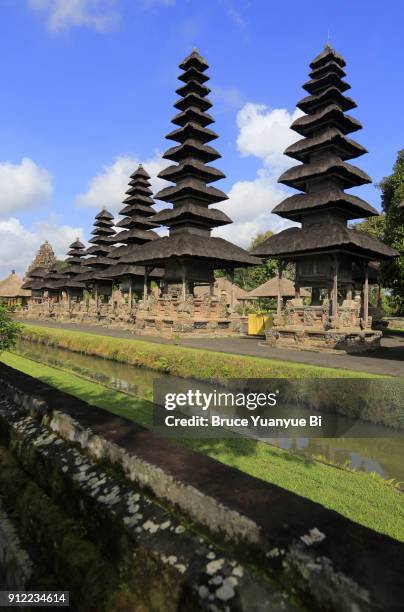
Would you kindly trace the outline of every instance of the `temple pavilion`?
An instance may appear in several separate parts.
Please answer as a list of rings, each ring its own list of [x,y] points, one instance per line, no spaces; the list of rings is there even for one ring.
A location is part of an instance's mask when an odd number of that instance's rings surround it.
[[[85,252],[85,245],[77,238],[70,246],[65,261],[65,266],[62,270],[63,278],[60,280],[55,282],[55,287],[66,293],[65,294],[69,303],[72,298],[76,302],[82,299],[85,282],[77,280],[77,277],[90,269],[86,267]]]
[[[31,297],[31,291],[23,288],[23,279],[18,276],[14,270],[12,270],[11,274],[1,281],[0,282],[0,305],[6,305],[9,307],[21,306],[26,304],[29,297]]]
[[[112,281],[103,275],[103,271],[114,263],[115,237],[114,216],[104,208],[95,216],[94,227],[91,233],[92,237],[89,241],[92,245],[85,250],[85,255],[89,256],[85,261],[85,266],[90,269],[83,272],[75,277],[75,282],[84,282],[86,288],[94,290],[95,298],[98,305],[99,296],[110,296],[112,289]]]
[[[302,227],[292,227],[270,237],[253,251],[257,256],[276,258],[279,263],[279,277],[287,261],[296,265],[295,283],[296,297],[283,305],[278,299],[278,311],[273,328],[267,331],[267,341],[274,346],[309,347],[333,350],[355,350],[377,346],[380,339],[380,332],[372,330],[372,321],[369,315],[369,262],[395,257],[397,252],[382,242],[348,227],[348,221],[378,215],[377,211],[361,198],[344,191],[371,182],[369,176],[359,168],[346,161],[367,153],[366,149],[346,135],[362,128],[358,120],[345,112],[357,107],[355,101],[344,94],[351,87],[344,79],[346,62],[328,43],[325,48],[311,63],[310,79],[302,86],[308,94],[297,105],[305,114],[294,121],[290,128],[303,137],[287,148],[285,154],[301,163],[281,174],[280,182],[301,192],[287,198],[274,208],[272,212],[284,218],[300,223]],[[353,293],[353,268],[356,264],[363,272],[362,291]],[[300,295],[300,287],[311,287],[311,305],[304,305]]]
[[[150,185],[150,176],[140,163],[138,167],[130,176],[129,188],[126,192],[126,197],[123,202],[125,206],[121,209],[120,214],[124,218],[117,223],[117,227],[122,229],[114,237],[114,243],[120,245],[115,248],[113,254],[114,264],[105,269],[102,275],[120,284],[121,291],[127,294],[129,302],[132,305],[132,297],[135,293],[139,296],[146,295],[150,292],[151,279],[157,281],[163,276],[163,269],[149,269],[145,284],[145,267],[121,262],[121,258],[140,246],[150,241],[158,239],[159,235],[154,230],[160,225],[151,219],[156,213]]]
[[[194,285],[209,286],[213,295],[214,269],[225,269],[231,274],[234,268],[259,264],[260,260],[239,247],[221,238],[211,236],[211,229],[230,223],[231,219],[223,212],[210,206],[228,199],[225,193],[210,185],[225,176],[222,172],[207,164],[222,157],[209,143],[218,137],[208,126],[215,121],[208,111],[212,105],[208,97],[210,90],[206,85],[208,64],[195,49],[180,65],[182,72],[178,78],[183,84],[175,91],[180,97],[174,106],[178,111],[172,121],[175,128],[166,138],[177,143],[166,151],[164,158],[175,163],[160,172],[159,177],[175,184],[163,189],[155,195],[156,199],[171,203],[174,207],[162,210],[151,218],[154,222],[168,227],[170,235],[149,241],[138,248],[129,248],[127,254],[121,257],[121,263],[146,266],[146,279],[150,269],[157,266],[164,268],[163,294],[179,301],[176,309],[183,313],[185,301],[191,318],[194,314]],[[152,307],[152,317],[166,319],[168,327],[175,317],[168,307],[167,299],[164,308],[165,314]],[[197,324],[201,327],[214,315],[206,313]],[[148,312],[149,322],[151,318],[150,306],[144,305]],[[192,325],[186,324],[188,332]],[[205,311],[209,310],[206,303]]]

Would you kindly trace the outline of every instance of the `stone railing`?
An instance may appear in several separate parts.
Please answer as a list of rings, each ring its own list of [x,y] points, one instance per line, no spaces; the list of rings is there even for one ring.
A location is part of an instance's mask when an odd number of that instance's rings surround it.
[[[286,305],[281,315],[275,315],[274,320],[274,327],[296,327],[322,330],[333,329],[365,329],[365,323],[361,315],[361,308],[360,303],[356,300],[344,300],[343,304],[338,306],[337,313],[337,317],[331,316],[329,302],[325,300],[322,304],[305,306],[302,299],[293,299],[287,301]],[[368,316],[366,328],[371,328],[372,324],[372,317]]]
[[[213,334],[222,333],[239,333],[243,331],[242,318],[228,307],[226,301],[226,296],[219,297],[206,295],[201,297],[187,296],[185,300],[181,297],[174,295],[165,295],[161,297],[150,295],[144,300],[134,301],[130,304],[120,296],[114,295],[106,302],[97,302],[93,299],[78,301],[68,301],[52,302],[45,299],[42,304],[29,303],[25,315],[30,318],[51,318],[57,320],[125,328],[136,330],[143,333],[209,333]]]
[[[240,316],[235,313],[227,306],[225,297],[209,296],[197,297],[190,295],[185,298],[174,296],[167,295],[160,297],[150,296],[145,300],[137,302],[135,327],[140,331],[153,333],[156,331],[162,333],[178,332],[183,333],[206,333],[241,332]]]

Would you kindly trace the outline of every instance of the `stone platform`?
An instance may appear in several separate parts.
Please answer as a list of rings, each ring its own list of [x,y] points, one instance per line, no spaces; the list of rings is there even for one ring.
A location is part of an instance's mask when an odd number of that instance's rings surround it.
[[[332,311],[328,299],[319,304],[306,306],[301,298],[287,300],[285,307],[274,316],[273,327],[266,330],[266,342],[273,347],[288,348],[326,352],[333,352],[354,353],[380,348],[381,331],[372,329],[372,317],[367,314],[363,316],[360,300],[345,300]]]
[[[382,335],[381,331],[366,329],[367,330],[345,328],[340,330],[336,329],[324,330],[326,329],[314,329],[289,326],[283,327],[274,327],[266,330],[266,342],[272,347],[295,349],[310,350],[335,353],[348,353],[352,352],[356,353],[379,348]]]

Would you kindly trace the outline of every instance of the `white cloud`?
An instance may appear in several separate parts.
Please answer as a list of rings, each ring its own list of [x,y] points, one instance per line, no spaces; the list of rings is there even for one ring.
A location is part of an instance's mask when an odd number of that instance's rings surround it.
[[[289,191],[277,182],[279,175],[288,167],[295,162],[282,154],[285,148],[300,137],[290,129],[290,124],[302,113],[297,109],[291,114],[285,109],[268,109],[265,105],[246,103],[237,115],[237,125],[239,129],[237,147],[242,156],[255,156],[261,160],[262,165],[255,178],[249,181],[237,181],[229,191],[229,200],[219,206],[234,222],[230,225],[216,229],[214,233],[246,248],[258,233],[271,230],[275,233],[295,224],[271,213],[272,209],[281,201],[288,196]]]
[[[225,226],[214,231],[214,235],[221,237],[236,243],[244,248],[248,247],[252,240],[258,233],[270,230],[277,232],[288,227],[290,223],[278,216],[271,214],[271,209],[287,196],[287,192],[278,185],[268,171],[261,169],[258,173],[258,177],[251,181],[239,181],[233,185],[229,193],[229,200],[217,206],[223,210],[234,221],[231,225]]]
[[[0,216],[19,211],[27,210],[46,202],[50,197],[53,191],[52,178],[48,170],[37,165],[29,158],[23,158],[20,164],[13,164],[8,161],[0,162]]]
[[[113,163],[104,167],[100,173],[93,177],[90,181],[86,192],[77,196],[76,201],[78,204],[91,206],[99,208],[105,207],[112,212],[117,212],[122,206],[122,202],[128,187],[129,178],[138,165],[140,161],[136,156],[118,156]],[[170,163],[162,158],[161,153],[156,153],[153,158],[142,162],[144,167],[151,177],[151,187],[154,194],[163,187],[167,185],[166,181],[157,178],[157,174]]]
[[[237,124],[239,131],[237,142],[238,149],[243,156],[253,155],[262,159],[263,163],[274,171],[281,171],[292,164],[293,160],[283,155],[283,151],[291,144],[300,138],[295,132],[289,129],[292,122],[303,114],[298,108],[291,114],[285,109],[271,109],[261,104],[247,103],[239,112],[237,116]]]
[[[119,10],[120,0],[27,0],[30,8],[44,13],[47,18],[47,27],[52,32],[57,32],[68,29],[73,27],[84,26],[92,27],[101,32],[109,31],[116,25],[120,18]]]
[[[40,245],[46,240],[50,242],[58,258],[64,259],[66,255],[69,245],[78,237],[83,238],[84,233],[82,228],[76,228],[66,225],[59,225],[56,219],[51,218],[47,220],[37,222],[31,230],[26,229],[17,218],[11,217],[0,222],[0,280],[8,275],[12,269],[16,269],[19,274],[23,275],[34,257]]]

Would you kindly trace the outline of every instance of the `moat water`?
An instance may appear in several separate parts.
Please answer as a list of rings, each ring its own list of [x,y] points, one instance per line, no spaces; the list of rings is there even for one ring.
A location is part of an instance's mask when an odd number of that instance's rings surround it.
[[[310,457],[319,458],[327,462],[341,466],[376,473],[384,478],[398,480],[404,490],[404,431],[393,430],[384,426],[345,417],[341,417],[350,431],[350,437],[328,438],[311,438],[296,436],[273,438],[267,439],[266,442],[276,445],[288,451]],[[45,364],[63,369],[140,398],[151,400],[153,395],[153,380],[160,375],[153,371],[117,362],[23,340],[20,340],[16,349],[17,353],[23,356]]]

